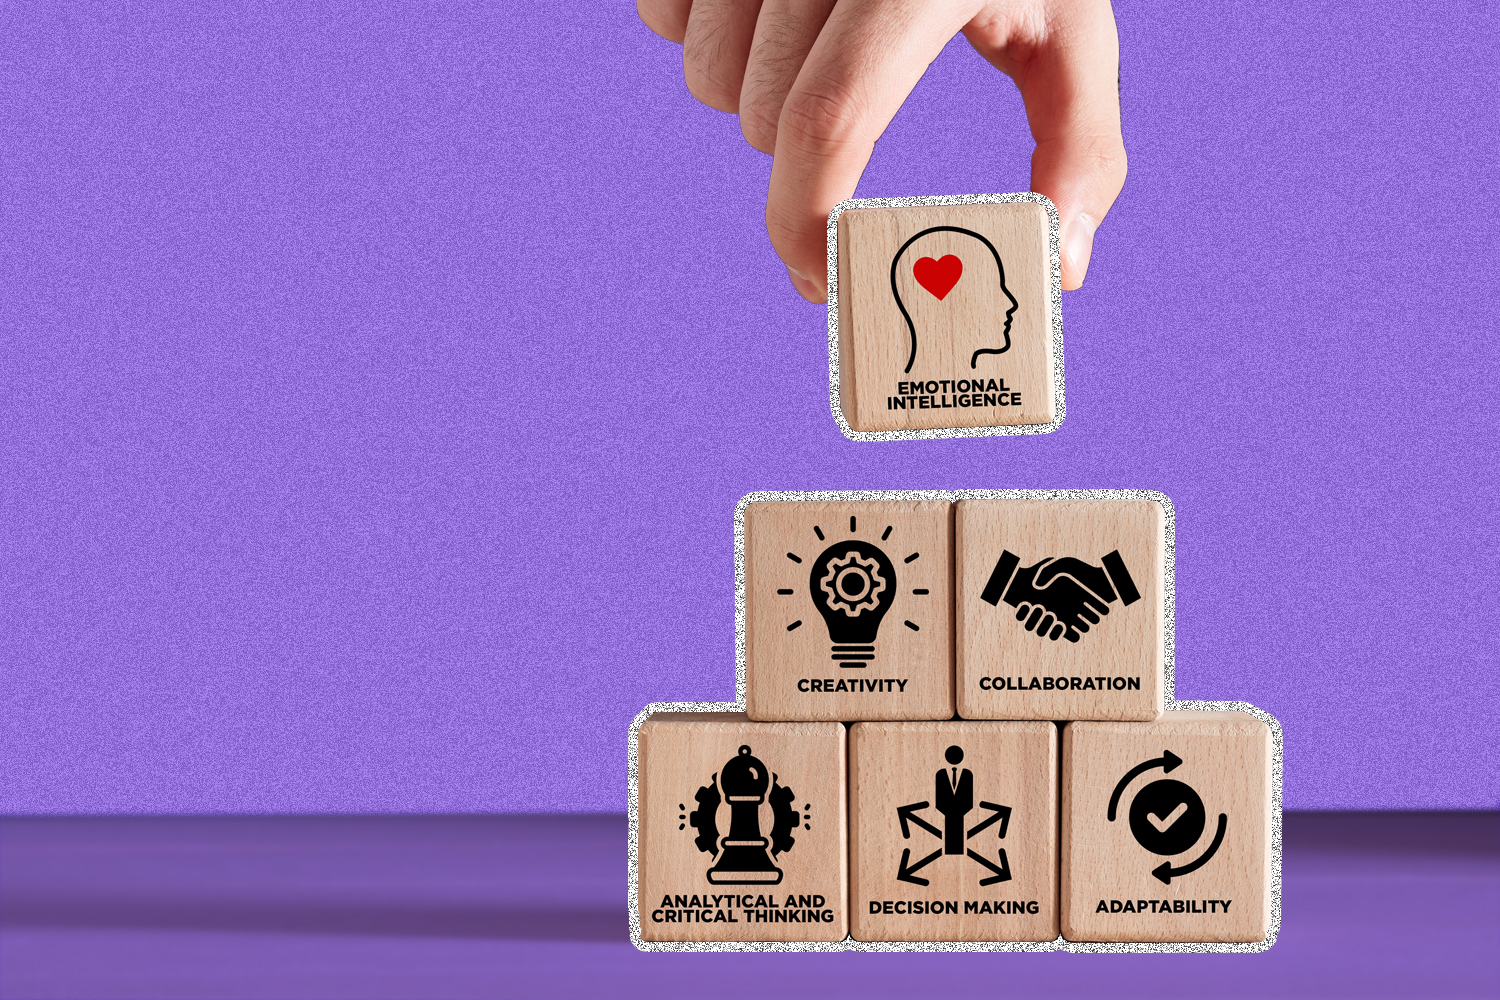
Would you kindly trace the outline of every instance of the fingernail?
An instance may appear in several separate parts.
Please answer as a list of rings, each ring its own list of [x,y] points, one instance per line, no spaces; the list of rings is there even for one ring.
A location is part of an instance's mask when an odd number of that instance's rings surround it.
[[[1078,215],[1069,225],[1064,246],[1065,268],[1074,280],[1070,288],[1076,288],[1082,285],[1090,261],[1093,239],[1097,226],[1096,220],[1086,215]]]
[[[820,282],[816,282],[798,270],[788,266],[787,270],[791,281],[798,293],[810,302],[817,304],[825,303],[827,299],[826,287]]]

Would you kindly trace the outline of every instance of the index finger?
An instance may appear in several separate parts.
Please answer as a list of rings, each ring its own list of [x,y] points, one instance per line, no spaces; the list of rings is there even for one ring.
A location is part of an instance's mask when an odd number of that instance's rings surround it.
[[[788,268],[799,292],[813,302],[826,301],[827,219],[834,205],[852,195],[878,139],[933,59],[979,8],[976,2],[936,4],[919,0],[855,0],[837,4],[803,65],[781,111],[767,202],[767,227],[773,245]]]

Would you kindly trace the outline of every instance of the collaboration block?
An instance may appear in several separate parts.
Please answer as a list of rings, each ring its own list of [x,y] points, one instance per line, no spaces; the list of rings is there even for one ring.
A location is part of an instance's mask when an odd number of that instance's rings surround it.
[[[1143,499],[1053,500],[986,500],[962,500],[955,505],[955,605],[957,713],[964,719],[1152,720],[1162,713],[1164,699],[1165,513],[1161,504]]]

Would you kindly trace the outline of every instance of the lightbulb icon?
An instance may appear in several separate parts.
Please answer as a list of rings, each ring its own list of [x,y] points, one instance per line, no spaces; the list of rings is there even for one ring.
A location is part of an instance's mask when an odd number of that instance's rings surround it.
[[[824,620],[832,646],[832,660],[842,668],[864,668],[875,659],[875,643],[882,620],[895,602],[897,595],[897,576],[893,561],[875,544],[856,539],[848,539],[830,544],[812,561],[808,578],[809,594],[815,607]],[[828,542],[821,525],[812,525],[812,531],[820,542]],[[775,593],[792,598],[799,592],[793,587],[781,587]],[[786,557],[793,563],[806,565],[803,558],[794,552],[787,552]],[[895,526],[887,525],[879,538],[883,543],[891,537]],[[931,593],[927,587],[910,590],[911,596],[926,597]],[[795,631],[805,623],[800,618],[786,625],[787,632]],[[849,516],[850,535],[858,533],[858,518]],[[908,565],[920,557],[920,552],[911,552],[904,560]],[[905,626],[914,631],[920,631],[919,625],[907,619]]]
[[[882,619],[895,600],[897,583],[894,565],[884,552],[872,544],[857,540],[848,540],[831,545],[813,561],[810,576],[810,589],[814,605],[827,624],[834,662],[874,660],[874,645]],[[864,662],[849,662],[850,667]]]

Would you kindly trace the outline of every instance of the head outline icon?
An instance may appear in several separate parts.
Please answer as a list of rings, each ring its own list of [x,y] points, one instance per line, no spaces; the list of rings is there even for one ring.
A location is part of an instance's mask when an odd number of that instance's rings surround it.
[[[972,352],[970,360],[971,369],[977,368],[977,361],[981,355],[1006,353],[1011,347],[1010,331],[1014,316],[1019,304],[1006,283],[1003,263],[996,248],[985,236],[971,230],[953,226],[934,226],[918,232],[903,243],[893,257],[890,275],[891,290],[908,330],[910,341],[910,353],[903,372],[909,374],[915,362],[918,344],[915,324],[900,291],[898,281],[903,257],[911,246],[923,237],[940,232],[952,232],[977,239],[988,250],[997,270],[1001,290],[1011,305],[1005,312],[1001,333],[1003,337],[1003,346],[992,348],[981,347]]]

